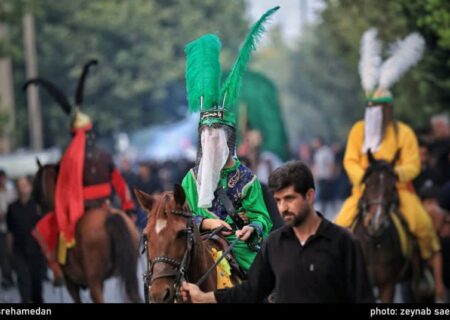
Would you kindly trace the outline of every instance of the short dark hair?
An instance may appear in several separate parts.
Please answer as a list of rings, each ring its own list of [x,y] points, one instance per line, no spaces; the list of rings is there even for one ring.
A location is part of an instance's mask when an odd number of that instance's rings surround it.
[[[434,200],[432,199],[438,200],[440,194],[440,190],[438,187],[434,186],[424,186],[426,187],[422,187],[418,192],[421,199],[422,200]]]
[[[318,135],[313,138],[317,140],[318,140],[321,145],[324,145],[325,143],[325,141],[323,137],[324,136]]]
[[[300,161],[291,161],[278,168],[271,173],[269,177],[269,187],[272,193],[273,193],[293,185],[295,191],[306,197],[306,193],[311,189],[315,190],[314,179],[311,171],[308,166],[304,163]]]

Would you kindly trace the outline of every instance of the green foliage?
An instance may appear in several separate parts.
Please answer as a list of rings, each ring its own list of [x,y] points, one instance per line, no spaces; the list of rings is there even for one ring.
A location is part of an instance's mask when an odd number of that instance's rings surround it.
[[[92,68],[86,83],[84,109],[93,118],[95,128],[100,135],[109,135],[117,131],[130,131],[146,125],[174,120],[184,115],[186,102],[184,78],[185,63],[184,50],[185,44],[205,33],[217,33],[223,41],[225,49],[224,62],[229,63],[229,57],[235,54],[248,26],[245,16],[245,1],[185,0],[80,0],[74,1],[34,0],[33,4],[36,23],[39,75],[55,82],[72,100],[82,65],[91,58],[99,59],[99,65]],[[45,142],[47,146],[55,144],[62,145],[68,140],[68,119],[55,103],[41,90]],[[25,105],[24,95],[19,89],[23,80],[23,55],[15,58],[15,78],[17,91],[18,105]],[[11,25],[18,42],[22,42],[21,21]]]
[[[2,135],[6,134],[10,126],[8,126],[8,124],[10,120],[10,114],[5,110],[6,108],[0,106],[0,134]]]
[[[83,63],[92,57],[100,60],[99,66],[92,69],[86,84],[85,111],[91,115],[100,134],[108,135],[118,130],[131,130],[152,123],[160,123],[182,116],[186,109],[183,74],[185,69],[184,45],[206,33],[216,33],[223,42],[222,61],[223,69],[229,69],[247,30],[244,1],[190,0],[60,0],[1,0],[0,5],[0,21],[6,21],[10,26],[9,42],[0,41],[0,54],[13,56],[16,97],[16,135],[22,144],[26,142],[26,112],[24,95],[20,88],[25,80],[22,41],[22,14],[30,9],[35,14],[37,31],[39,74],[54,81],[72,98]],[[390,1],[368,0],[324,0],[326,7],[320,15],[319,22],[307,30],[300,41],[289,47],[281,40],[279,28],[271,32],[271,45],[260,48],[252,64],[255,70],[260,70],[275,82],[280,92],[281,106],[292,145],[320,133],[330,140],[344,140],[352,124],[363,116],[364,110],[363,92],[358,75],[359,47],[362,33],[371,27],[377,27],[386,55],[389,43],[418,30],[425,38],[427,47],[423,59],[392,88],[397,118],[417,127],[427,125],[430,115],[448,110],[450,98],[450,0],[406,0]],[[46,145],[61,144],[68,140],[68,118],[41,89]]]
[[[427,126],[430,115],[448,110],[448,101],[450,101],[450,2],[446,0],[410,0],[390,1],[368,0],[359,1],[349,0],[325,0],[326,7],[320,14],[319,22],[304,33],[300,41],[293,47],[288,47],[280,41],[277,29],[272,33],[273,44],[258,56],[256,66],[257,70],[269,70],[268,75],[275,80],[281,92],[283,109],[293,147],[302,140],[309,140],[312,136],[320,134],[330,141],[337,140],[345,141],[350,128],[355,121],[362,118],[364,113],[363,91],[358,74],[358,67],[361,35],[372,26],[378,29],[380,39],[384,45],[384,58],[386,58],[390,43],[414,31],[420,32],[425,37],[426,47],[424,58],[397,83],[392,88],[397,119],[404,121],[415,127]]]
[[[327,45],[334,49],[337,56],[345,59],[356,74],[359,55],[359,44],[362,33],[370,27],[375,27],[379,30],[386,54],[388,48],[388,44],[414,31],[419,31],[425,38],[427,48],[423,59],[396,84],[392,89],[394,95],[395,111],[398,118],[407,122],[416,127],[426,125],[431,114],[446,110],[450,91],[450,54],[448,43],[450,39],[450,2],[443,0],[413,0],[387,1],[367,0],[363,1],[337,0],[327,0],[327,7],[322,14],[323,23],[316,28],[328,31],[331,36]],[[351,89],[356,93],[362,89],[356,86]],[[364,112],[361,108],[360,115]]]

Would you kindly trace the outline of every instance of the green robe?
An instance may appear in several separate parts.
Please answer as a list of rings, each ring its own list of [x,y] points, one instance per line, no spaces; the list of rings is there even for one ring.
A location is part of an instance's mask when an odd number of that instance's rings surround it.
[[[247,168],[240,164],[239,160],[235,159],[235,164],[231,167],[222,169],[219,184],[225,189],[237,212],[245,211],[249,220],[249,224],[255,227],[255,231],[263,238],[266,238],[272,227],[272,223],[263,198],[261,186],[255,175]],[[194,169],[191,169],[186,175],[183,180],[182,185],[185,191],[188,203],[197,218],[196,222],[200,224],[203,218],[221,219],[232,225],[233,221],[227,214],[224,208],[220,203],[217,198],[213,200],[213,206],[208,209],[198,208],[198,197],[196,179]],[[239,241],[233,251],[238,262],[245,271],[249,269],[257,253],[257,252],[250,250],[245,241]],[[226,237],[230,243],[235,239],[235,234]]]

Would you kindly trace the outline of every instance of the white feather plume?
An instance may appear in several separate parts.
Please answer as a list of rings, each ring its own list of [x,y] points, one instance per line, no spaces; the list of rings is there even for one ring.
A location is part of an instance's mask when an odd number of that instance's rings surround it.
[[[374,27],[365,32],[361,40],[361,46],[360,51],[361,55],[359,63],[359,71],[361,79],[362,86],[366,92],[371,91],[374,89],[378,82],[381,62],[381,58],[380,54],[381,50],[381,44],[377,37],[377,31]]]
[[[401,76],[420,60],[424,52],[425,42],[422,36],[417,33],[412,33],[403,40],[397,42],[392,49],[391,55],[383,64],[380,71],[380,76],[379,87],[387,90],[396,82],[400,79]]]

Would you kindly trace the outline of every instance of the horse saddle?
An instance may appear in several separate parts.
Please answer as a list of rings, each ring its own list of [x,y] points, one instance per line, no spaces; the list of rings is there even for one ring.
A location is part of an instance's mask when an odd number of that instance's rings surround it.
[[[210,233],[205,233],[201,235],[202,241],[208,242],[208,246],[213,248],[217,251],[225,252],[229,247],[230,245],[227,239],[221,235],[216,233],[212,235],[212,237]],[[234,283],[239,283],[246,278],[245,273],[237,261],[234,255],[230,251],[225,258],[229,264],[231,269],[231,277]]]

